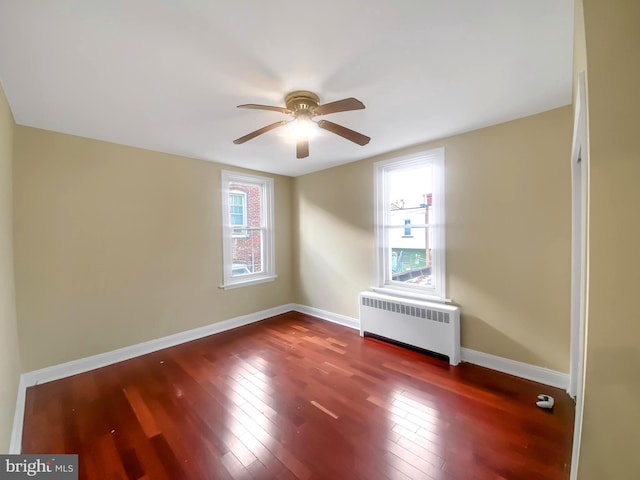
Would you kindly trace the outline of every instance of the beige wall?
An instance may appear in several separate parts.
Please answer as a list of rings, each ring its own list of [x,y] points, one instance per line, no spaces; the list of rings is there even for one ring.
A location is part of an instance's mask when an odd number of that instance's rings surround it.
[[[573,87],[574,108],[576,103],[578,76],[579,72],[586,72],[587,67],[586,46],[584,23],[584,12],[582,0],[575,0],[574,5],[574,24],[573,63]]]
[[[13,133],[15,127],[12,115],[6,100],[2,87],[0,85],[0,453],[8,453],[19,380],[21,371],[16,320],[13,249],[12,192]]]
[[[27,371],[100,353],[291,302],[291,178],[275,176],[277,257],[277,281],[225,291],[218,288],[222,278],[220,182],[221,165],[41,130],[17,126],[15,136],[14,191],[16,290],[23,368]]]
[[[444,146],[446,155],[447,253],[448,295],[462,307],[462,345],[468,348],[561,371],[567,372],[569,359],[570,231],[570,155],[572,108],[566,107],[398,152],[402,154],[425,148]],[[383,156],[295,178],[294,196],[298,257],[296,268],[296,302],[358,319],[357,293],[374,285],[373,188],[373,162],[390,157]]]
[[[295,271],[296,298],[297,303],[356,318],[358,317],[358,292],[371,286],[374,278],[372,209],[373,187],[371,163],[366,161],[353,163],[294,178],[294,229],[297,233],[297,255]]]
[[[580,480],[602,479],[631,480],[640,478],[640,347],[640,319],[637,302],[640,278],[640,159],[638,144],[640,121],[640,28],[640,2],[625,0],[583,0],[588,74],[588,92],[590,173],[588,327],[584,416],[579,468]]]

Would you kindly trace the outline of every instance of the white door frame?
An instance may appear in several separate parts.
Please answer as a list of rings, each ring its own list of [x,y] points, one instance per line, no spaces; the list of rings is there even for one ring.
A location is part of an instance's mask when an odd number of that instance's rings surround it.
[[[584,398],[584,374],[585,370],[586,326],[587,267],[588,231],[587,227],[588,215],[588,172],[589,174],[587,115],[585,80],[584,72],[579,72],[578,78],[571,159],[572,189],[572,226],[571,291],[571,334],[569,395],[576,399],[576,406],[570,479],[576,480],[581,438]]]

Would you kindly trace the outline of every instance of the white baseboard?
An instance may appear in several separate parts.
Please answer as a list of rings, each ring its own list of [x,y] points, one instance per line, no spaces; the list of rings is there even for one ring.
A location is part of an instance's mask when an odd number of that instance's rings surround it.
[[[313,307],[298,304],[294,304],[292,309],[298,312],[308,314],[330,322],[354,329],[360,330],[360,321],[357,319],[339,314],[334,313]]]
[[[27,387],[24,375],[21,375],[18,388],[14,417],[13,426],[10,441],[9,450],[8,454],[17,454],[21,453],[22,436],[26,399],[26,389]]]
[[[567,389],[569,385],[569,375],[564,373],[533,365],[489,354],[465,348],[461,348],[461,356],[463,361],[522,378],[558,388]]]
[[[10,453],[15,454],[20,453],[21,447],[26,394],[26,390],[28,387],[82,373],[126,360],[142,355],[232,329],[260,321],[284,313],[295,310],[295,304],[287,304],[246,315],[237,317],[179,333],[129,346],[100,354],[28,372],[21,374],[10,444]]]

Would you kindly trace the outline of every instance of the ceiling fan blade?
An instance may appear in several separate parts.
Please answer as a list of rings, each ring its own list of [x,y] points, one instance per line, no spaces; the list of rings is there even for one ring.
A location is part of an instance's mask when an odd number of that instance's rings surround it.
[[[345,127],[326,120],[321,120],[317,122],[319,127],[341,136],[346,139],[363,146],[369,143],[371,139],[369,137]]]
[[[302,139],[297,141],[296,150],[296,154],[297,158],[304,158],[309,156],[309,143],[308,139]]]
[[[284,125],[289,122],[283,120],[266,126],[237,139],[232,142],[235,144],[241,144],[256,137],[276,128]]]
[[[363,109],[366,108],[364,104],[358,100],[354,98],[345,99],[333,102],[318,106],[314,110],[315,115],[322,115],[339,112]]]
[[[244,104],[242,105],[238,105],[237,108],[257,109],[261,110],[265,110],[276,111],[281,113],[288,114],[292,113],[292,111],[284,107],[270,106],[266,105],[252,104]]]

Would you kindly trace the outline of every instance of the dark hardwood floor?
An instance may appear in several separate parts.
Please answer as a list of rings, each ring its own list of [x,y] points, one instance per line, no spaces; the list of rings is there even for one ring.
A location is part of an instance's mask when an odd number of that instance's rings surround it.
[[[75,376],[29,388],[27,394],[22,453],[79,453],[81,479],[465,479],[569,479],[574,406],[565,392],[468,364],[451,367],[444,361],[368,338],[363,340],[356,331],[294,312],[258,323]],[[538,393],[555,395],[555,410],[546,412],[534,406]]]

